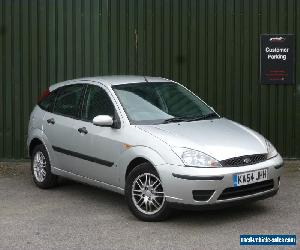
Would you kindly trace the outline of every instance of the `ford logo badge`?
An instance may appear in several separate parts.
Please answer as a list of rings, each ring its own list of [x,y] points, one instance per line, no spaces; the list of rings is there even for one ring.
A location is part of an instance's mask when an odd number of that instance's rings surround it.
[[[251,159],[250,158],[246,158],[242,161],[247,164],[251,162]]]

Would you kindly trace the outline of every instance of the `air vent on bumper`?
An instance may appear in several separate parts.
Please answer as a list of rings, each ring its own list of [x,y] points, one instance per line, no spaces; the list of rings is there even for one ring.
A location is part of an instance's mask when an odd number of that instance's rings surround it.
[[[216,190],[194,190],[192,191],[194,200],[199,201],[205,201],[209,200],[211,196],[212,196],[215,191]]]
[[[218,200],[223,200],[241,197],[249,195],[252,195],[261,192],[267,191],[273,189],[274,185],[274,183],[273,179],[271,180],[269,180],[257,183],[247,185],[243,186],[236,187],[232,187],[224,189],[220,196],[219,196]]]

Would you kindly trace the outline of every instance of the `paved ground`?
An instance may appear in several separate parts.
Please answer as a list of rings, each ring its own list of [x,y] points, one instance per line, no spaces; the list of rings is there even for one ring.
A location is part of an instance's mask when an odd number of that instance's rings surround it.
[[[223,210],[200,212],[179,212],[168,221],[159,223],[150,223],[140,222],[131,215],[122,196],[106,191],[64,180],[60,186],[51,190],[42,190],[35,187],[31,180],[28,163],[0,163],[0,249],[155,249],[291,249],[300,249],[300,245],[296,248],[287,247],[283,248],[265,247],[240,247],[239,242],[239,235],[248,233],[259,234],[297,234],[299,243],[300,235],[300,162],[295,162],[286,167],[279,194],[273,198],[242,207],[231,208]]]

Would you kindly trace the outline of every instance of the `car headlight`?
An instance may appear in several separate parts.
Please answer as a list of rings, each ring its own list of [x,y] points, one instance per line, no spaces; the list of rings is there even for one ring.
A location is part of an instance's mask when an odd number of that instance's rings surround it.
[[[276,149],[272,144],[271,142],[266,139],[267,153],[267,159],[273,158],[273,157],[277,156],[278,153]]]
[[[186,148],[179,148],[175,147],[177,148],[172,148],[173,150],[179,157],[186,166],[199,167],[222,167],[222,165],[215,159],[210,156],[203,153],[199,151]]]

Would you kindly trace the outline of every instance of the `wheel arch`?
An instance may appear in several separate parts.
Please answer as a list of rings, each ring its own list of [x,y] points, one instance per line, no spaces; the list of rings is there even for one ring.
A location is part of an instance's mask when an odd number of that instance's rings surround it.
[[[125,181],[126,180],[128,176],[133,169],[141,164],[146,163],[152,164],[151,165],[155,170],[155,168],[151,162],[145,158],[143,157],[137,157],[133,159],[128,165],[126,169],[125,177]]]
[[[35,128],[36,129],[31,130],[28,136],[27,141],[27,149],[29,157],[31,158],[34,147],[39,144],[44,146],[48,154],[51,165],[51,169],[52,168],[56,165],[54,159],[54,153],[51,145],[43,131],[43,130]]]
[[[28,153],[31,158],[32,156],[32,155],[34,148],[38,145],[44,145],[42,140],[36,137],[34,138],[30,141],[30,143],[28,149]]]
[[[156,171],[160,177],[159,165],[160,166],[166,164],[165,160],[163,159],[159,153],[151,148],[143,146],[135,146],[125,151],[122,156],[118,161],[116,164],[119,168],[120,170],[119,175],[120,187],[125,189],[125,185],[126,179],[129,174],[134,168],[143,163],[148,162],[149,162]]]

